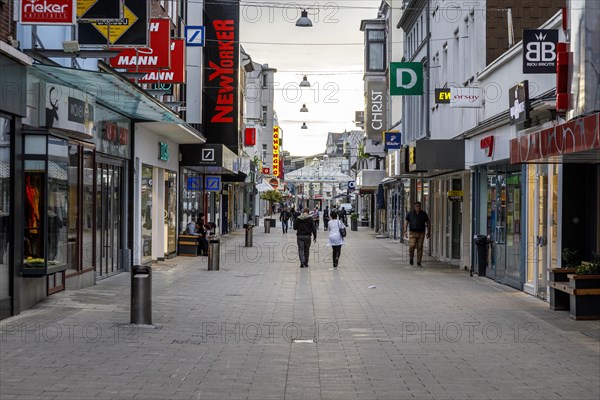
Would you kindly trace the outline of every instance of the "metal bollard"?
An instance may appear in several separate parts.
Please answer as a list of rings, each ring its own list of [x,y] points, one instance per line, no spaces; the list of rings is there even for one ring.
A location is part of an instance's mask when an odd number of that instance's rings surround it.
[[[151,266],[133,266],[131,273],[131,324],[146,325],[152,324],[152,285]]]
[[[270,219],[266,218],[264,220],[264,233],[270,233],[271,224]]]
[[[245,237],[245,247],[252,247],[253,245],[253,227],[252,225],[248,225],[246,228]]]
[[[208,271],[218,271],[220,266],[220,239],[210,239],[208,246]]]

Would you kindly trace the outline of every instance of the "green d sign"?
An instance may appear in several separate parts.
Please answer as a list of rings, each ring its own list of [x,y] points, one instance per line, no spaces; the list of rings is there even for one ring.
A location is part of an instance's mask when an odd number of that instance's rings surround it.
[[[423,65],[418,62],[394,62],[390,64],[390,95],[423,95]]]

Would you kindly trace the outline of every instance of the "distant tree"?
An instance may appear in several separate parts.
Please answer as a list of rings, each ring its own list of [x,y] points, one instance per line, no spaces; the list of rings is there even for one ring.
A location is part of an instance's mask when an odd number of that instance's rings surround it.
[[[273,209],[272,205],[275,203],[281,203],[283,199],[283,197],[282,193],[278,190],[271,190],[261,193],[260,198],[264,200],[269,202],[269,212],[272,217],[272,209]]]

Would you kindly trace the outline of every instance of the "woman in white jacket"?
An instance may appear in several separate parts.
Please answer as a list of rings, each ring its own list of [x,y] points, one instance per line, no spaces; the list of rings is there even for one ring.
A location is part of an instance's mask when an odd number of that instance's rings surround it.
[[[344,240],[339,230],[346,228],[344,224],[338,219],[338,215],[336,211],[331,211],[330,216],[331,219],[328,223],[328,245],[331,245],[333,250],[333,267],[337,268],[339,259],[341,254],[341,248],[344,243]]]

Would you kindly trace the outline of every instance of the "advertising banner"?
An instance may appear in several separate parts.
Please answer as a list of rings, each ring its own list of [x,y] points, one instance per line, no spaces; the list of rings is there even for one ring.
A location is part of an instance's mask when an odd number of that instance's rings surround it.
[[[20,5],[20,23],[25,24],[56,25],[72,25],[75,21],[75,13],[73,0],[45,0],[41,1],[35,0],[21,0]]]
[[[390,95],[423,95],[423,64],[416,62],[392,62],[390,65]]]
[[[366,83],[367,89],[365,102],[366,106],[365,115],[365,130],[368,139],[381,139],[387,126],[387,111],[386,107],[387,97],[387,89],[385,81],[367,81]]]
[[[539,74],[552,73],[556,73],[557,52],[558,30],[554,29],[547,30],[541,29],[530,30],[526,29],[523,32],[523,73]]]
[[[481,108],[482,106],[483,93],[481,88],[471,87],[467,87],[463,88],[450,88],[450,107],[461,108]]]
[[[103,45],[127,47],[148,46],[148,6],[149,2],[136,0],[124,0],[123,13],[123,18],[117,20],[109,19],[92,22],[78,22],[78,40],[81,46],[94,46]]]
[[[272,171],[274,176],[279,177],[280,173],[279,152],[279,146],[280,134],[279,127],[275,126],[273,129],[273,140]]]
[[[213,1],[204,3],[205,46],[203,55],[204,71],[203,75],[202,118],[203,132],[209,143],[222,143],[237,153],[239,148],[239,54],[240,50],[239,41],[240,9],[239,0],[222,2]]]
[[[132,48],[125,49],[116,56],[110,59],[110,65],[115,68],[124,68],[130,71],[161,68],[170,68],[171,38],[170,26],[171,20],[163,18],[161,19],[150,19],[149,32],[150,47]]]
[[[146,75],[137,82],[142,83],[161,83],[170,84],[185,83],[185,39],[171,39],[171,68],[167,69],[142,69],[147,72]]]

